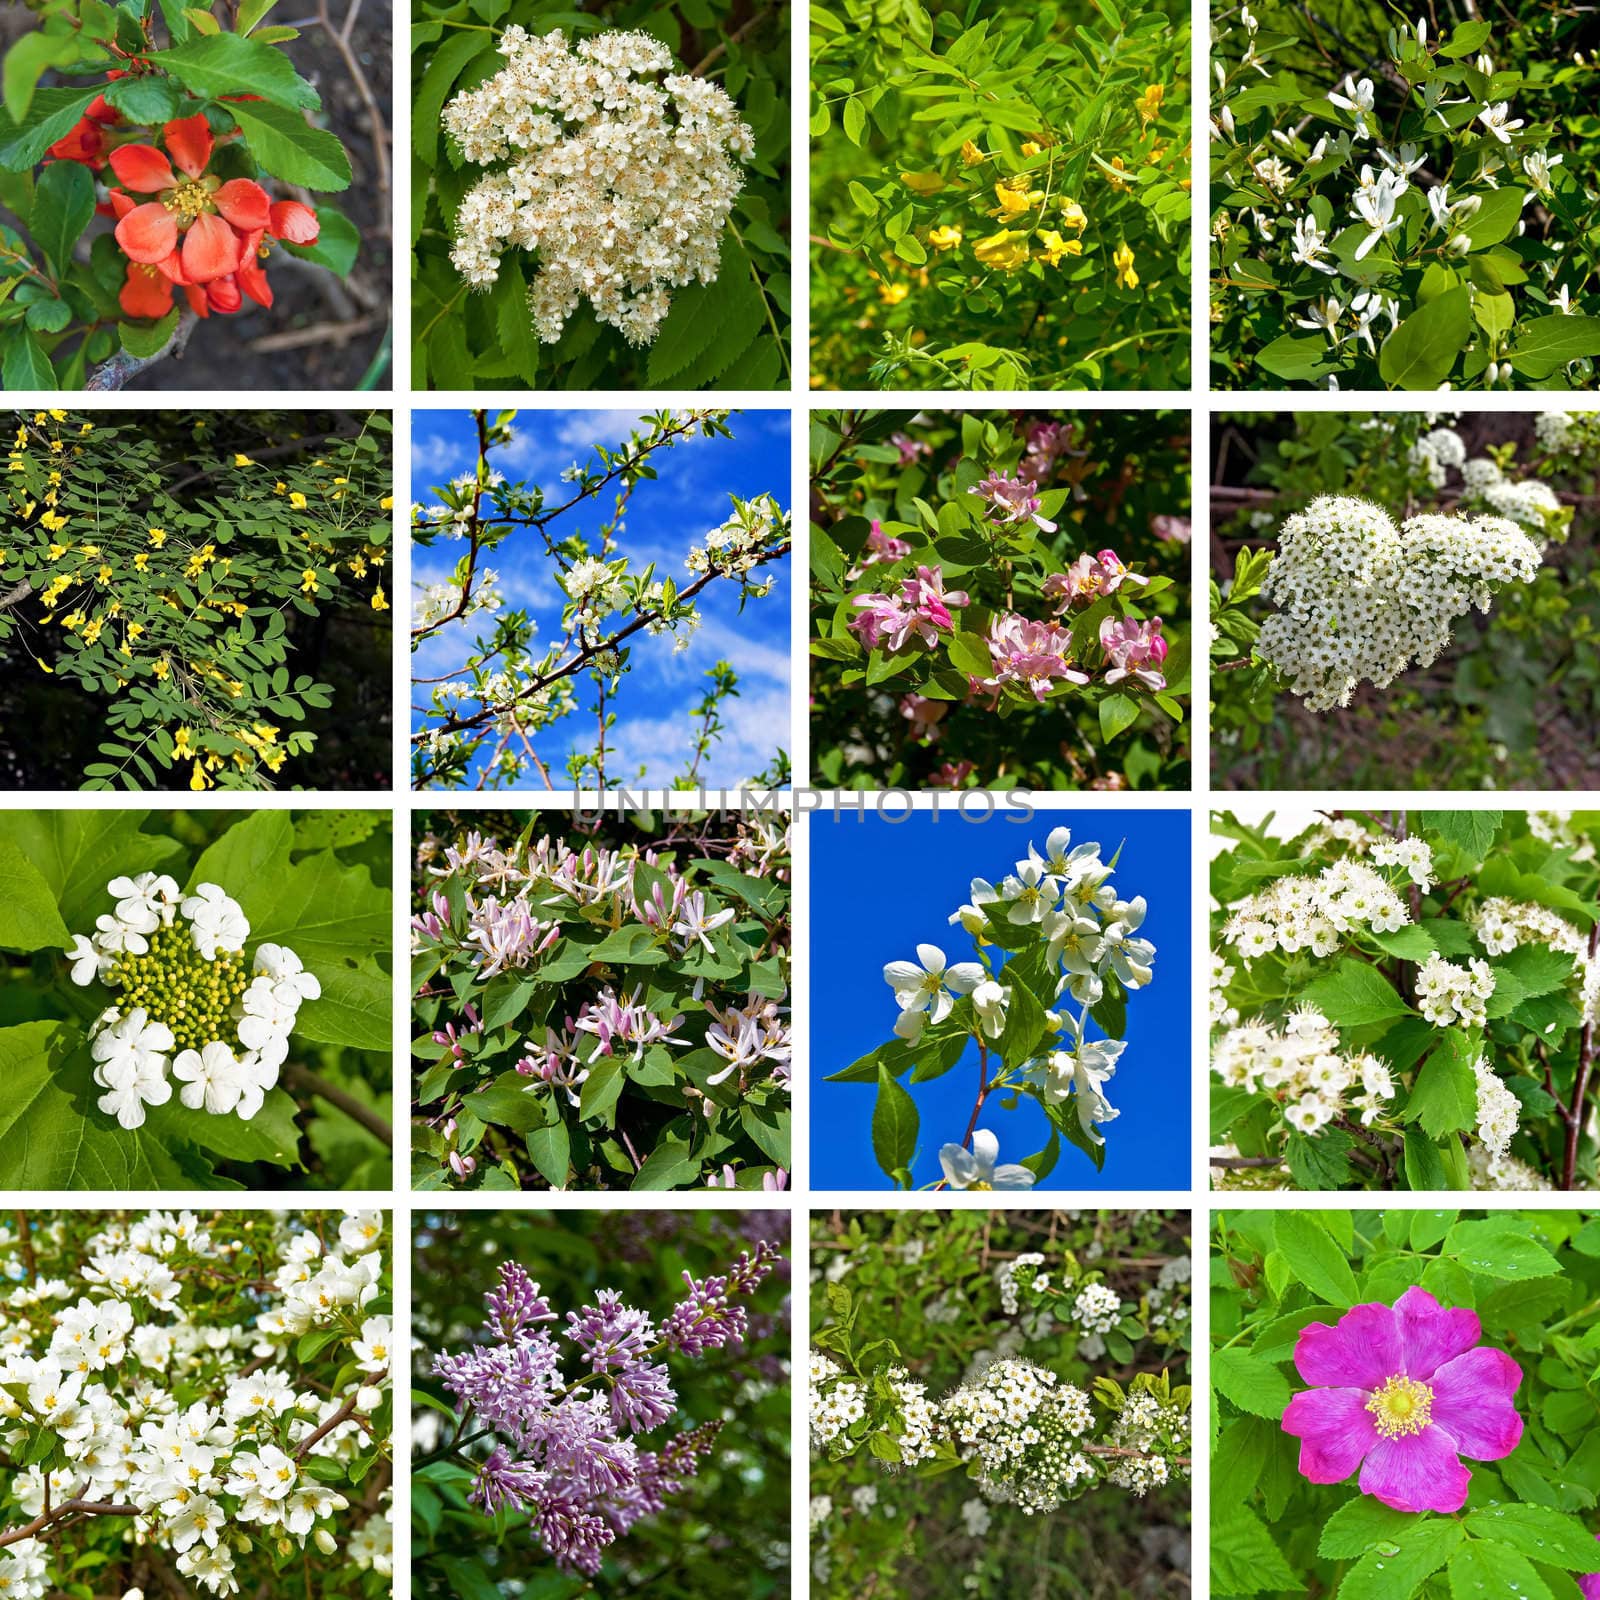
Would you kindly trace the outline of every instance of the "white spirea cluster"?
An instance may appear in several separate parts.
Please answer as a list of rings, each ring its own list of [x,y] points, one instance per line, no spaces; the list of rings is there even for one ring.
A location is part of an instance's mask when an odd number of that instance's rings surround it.
[[[895,1438],[900,1454],[900,1464],[909,1467],[937,1454],[934,1434],[937,1423],[937,1414],[934,1406],[926,1397],[926,1385],[912,1380],[904,1368],[895,1367],[888,1370],[886,1376],[895,1392],[903,1420],[902,1428]]]
[[[1600,1021],[1600,960],[1590,958],[1587,936],[1574,925],[1550,909],[1530,902],[1516,902],[1503,897],[1489,897],[1468,910],[1467,918],[1489,955],[1505,954],[1524,945],[1537,944],[1574,957],[1574,976],[1571,987],[1585,1021]]]
[[[1105,1284],[1088,1284],[1077,1294],[1073,1306],[1073,1320],[1087,1332],[1103,1334],[1112,1331],[1120,1320],[1122,1308],[1120,1297]]]
[[[497,281],[502,257],[510,248],[538,253],[528,296],[534,327],[541,342],[554,343],[583,298],[634,346],[652,342],[671,304],[670,289],[718,277],[721,237],[743,182],[738,164],[754,156],[753,138],[732,100],[718,85],[673,70],[671,53],[662,42],[643,32],[607,31],[570,46],[561,30],[535,37],[512,25],[497,46],[508,64],[489,80],[454,97],[444,109],[443,123],[467,161],[496,168],[468,190],[458,211],[452,261],[467,283],[483,288]]]
[[[1558,530],[1564,521],[1562,504],[1557,494],[1548,484],[1534,478],[1514,479],[1506,477],[1496,462],[1486,457],[1467,461],[1461,469],[1468,497],[1482,501],[1494,512],[1515,522],[1543,540]]]
[[[1481,1055],[1473,1064],[1477,1094],[1477,1136],[1492,1159],[1503,1160],[1508,1156],[1511,1142],[1517,1132],[1520,1104],[1516,1097],[1493,1071]]]
[[[312,1538],[325,1555],[337,1550],[335,1513],[348,1508],[348,1499],[319,1480],[315,1466],[347,1464],[366,1447],[367,1434],[353,1413],[322,1433],[350,1400],[364,1418],[382,1406],[392,1344],[389,1319],[363,1312],[379,1292],[383,1217],[374,1211],[345,1215],[329,1248],[317,1232],[269,1213],[259,1213],[260,1239],[249,1241],[277,1262],[253,1323],[218,1324],[196,1313],[215,1273],[226,1275],[247,1241],[215,1237],[193,1213],[152,1212],[129,1227],[117,1222],[89,1240],[77,1285],[59,1277],[11,1286],[0,1305],[0,1439],[14,1460],[39,1429],[66,1451],[69,1464],[48,1473],[38,1464],[19,1471],[13,1481],[18,1503],[30,1518],[74,1495],[87,1502],[133,1506],[139,1516],[117,1522],[131,1540],[168,1549],[181,1576],[217,1596],[238,1593],[234,1552],[247,1537],[268,1537],[286,1552]],[[349,1348],[350,1395],[298,1389],[292,1341],[312,1328],[327,1328]],[[37,1600],[49,1591],[42,1548],[24,1540],[0,1552],[5,1600]],[[386,1513],[368,1519],[346,1547],[357,1564],[392,1571],[392,1542]]]
[[[1346,1052],[1335,1029],[1315,1006],[1301,1005],[1277,1027],[1259,1018],[1223,1033],[1213,1044],[1212,1070],[1225,1084],[1252,1092],[1267,1090],[1283,1103],[1285,1120],[1298,1132],[1311,1136],[1352,1108],[1359,1111],[1363,1124],[1370,1125],[1395,1096],[1395,1084],[1389,1064],[1371,1052]]]
[[[1415,996],[1418,1009],[1426,1020],[1438,1026],[1482,1027],[1486,1022],[1486,1004],[1494,993],[1496,978],[1493,969],[1483,960],[1473,957],[1466,965],[1450,962],[1435,952],[1418,969],[1415,982]]]
[[[1291,954],[1306,949],[1319,956],[1332,955],[1352,931],[1393,932],[1411,921],[1405,899],[1377,870],[1359,861],[1345,859],[1333,863],[1313,875],[1287,874],[1236,904],[1221,934],[1246,963],[1279,950]]]
[[[1190,1434],[1190,1418],[1182,1407],[1163,1405],[1157,1397],[1144,1391],[1128,1394],[1112,1425],[1110,1440],[1117,1447],[1141,1452],[1139,1456],[1117,1460],[1107,1473],[1111,1482],[1141,1497],[1151,1489],[1169,1483],[1171,1474],[1164,1451],[1182,1455]]]
[[[1026,1513],[1047,1513],[1062,1504],[1064,1491],[1095,1479],[1094,1463],[1073,1444],[1092,1427],[1094,1419],[1088,1395],[1074,1386],[1060,1382],[1054,1373],[1020,1359],[1004,1358],[991,1364],[979,1378],[958,1388],[941,1403],[941,1413],[966,1458],[976,1464],[978,1485],[991,1499],[1013,1501]]]
[[[864,1386],[853,1380],[842,1378],[839,1366],[825,1355],[814,1351],[810,1353],[809,1388],[810,1428],[813,1448],[824,1449],[866,1415],[866,1392]]]
[[[76,935],[68,951],[73,982],[83,988],[98,983],[119,993],[119,1002],[105,1009],[90,1028],[95,1082],[105,1091],[97,1105],[129,1131],[142,1127],[149,1107],[165,1105],[173,1095],[167,1071],[182,1084],[179,1099],[187,1109],[251,1119],[277,1082],[301,1003],[321,996],[320,983],[291,948],[266,941],[257,947],[249,975],[240,961],[251,927],[240,906],[217,885],[203,882],[185,895],[171,876],[146,872],[113,878],[106,887],[115,909],[98,917],[93,936]]]
[[[1461,469],[1466,460],[1466,450],[1460,435],[1450,428],[1439,428],[1422,435],[1411,448],[1409,456],[1411,463],[1423,472],[1432,488],[1443,488],[1447,482],[1449,468]]]
[[[995,1275],[1003,1312],[1007,1315],[1016,1315],[1020,1307],[1020,1293],[1023,1288],[1043,1287],[1049,1283],[1049,1275],[1037,1270],[1044,1265],[1045,1257],[1039,1252],[1023,1252],[1014,1261],[1002,1263],[996,1270]]]
[[[1381,507],[1353,497],[1323,496],[1285,521],[1262,591],[1279,609],[1263,623],[1255,651],[1290,680],[1290,687],[1316,712],[1348,704],[1356,687],[1365,679],[1382,689],[1411,664],[1430,665],[1450,641],[1454,620],[1474,605],[1487,612],[1498,584],[1531,581],[1541,562],[1540,548],[1513,521],[1494,516],[1476,518],[1427,514],[1408,519],[1399,527]]]

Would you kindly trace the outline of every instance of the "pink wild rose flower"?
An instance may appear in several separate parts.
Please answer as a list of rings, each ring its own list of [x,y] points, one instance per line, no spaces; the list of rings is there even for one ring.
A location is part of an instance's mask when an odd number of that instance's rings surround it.
[[[1161,618],[1138,622],[1128,618],[1117,620],[1108,617],[1100,624],[1099,641],[1112,663],[1105,676],[1106,684],[1115,684],[1130,676],[1153,692],[1159,692],[1166,687],[1165,677],[1159,669],[1168,654],[1168,643],[1161,634]]]
[[[1478,1346],[1482,1324],[1471,1309],[1445,1309],[1430,1293],[1413,1286],[1391,1307],[1376,1302],[1355,1306],[1334,1325],[1311,1323],[1299,1335],[1293,1360],[1302,1379],[1315,1386],[1294,1396],[1283,1415],[1282,1428],[1301,1440],[1300,1473],[1317,1484],[1341,1483],[1360,1467],[1359,1491],[1401,1512],[1458,1512],[1466,1502],[1471,1473],[1460,1458],[1494,1462],[1511,1454],[1521,1439],[1524,1423],[1511,1402],[1523,1371],[1505,1351]]]

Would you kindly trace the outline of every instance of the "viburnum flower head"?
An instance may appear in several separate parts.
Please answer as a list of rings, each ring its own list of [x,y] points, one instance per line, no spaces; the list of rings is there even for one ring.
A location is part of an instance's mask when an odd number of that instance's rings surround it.
[[[320,997],[320,982],[287,946],[260,943],[249,966],[243,958],[251,927],[240,906],[218,884],[200,883],[186,896],[170,876],[148,872],[111,879],[106,891],[115,900],[114,912],[99,916],[93,936],[78,934],[69,950],[72,982],[83,988],[99,982],[117,996],[89,1029],[95,1081],[104,1091],[98,1107],[130,1131],[143,1125],[149,1107],[167,1104],[177,1081],[181,1103],[190,1110],[252,1119],[277,1081],[300,1004]]]
[[[470,188],[458,209],[452,261],[468,284],[483,289],[497,281],[505,253],[514,249],[537,253],[528,300],[539,340],[553,344],[582,299],[588,299],[598,320],[616,328],[634,346],[652,343],[671,305],[671,288],[717,280],[722,236],[743,181],[738,164],[754,157],[753,135],[725,90],[707,80],[673,72],[672,54],[660,40],[642,32],[610,30],[569,45],[559,29],[537,37],[514,25],[505,30],[498,47],[507,65],[488,80],[455,96],[443,110],[443,123],[467,162],[496,168]]]
[[[1465,1505],[1472,1473],[1461,1460],[1497,1461],[1511,1454],[1521,1439],[1524,1423],[1511,1400],[1523,1376],[1519,1364],[1503,1351],[1479,1345],[1481,1322],[1471,1309],[1443,1307],[1428,1291],[1412,1286],[1391,1306],[1373,1302],[1355,1306],[1333,1326],[1314,1322],[1300,1332],[1294,1358],[1299,1375],[1313,1387],[1295,1396],[1282,1416],[1283,1431],[1301,1439],[1300,1472],[1314,1484],[1340,1483],[1360,1468],[1359,1490],[1398,1511],[1454,1513]]]

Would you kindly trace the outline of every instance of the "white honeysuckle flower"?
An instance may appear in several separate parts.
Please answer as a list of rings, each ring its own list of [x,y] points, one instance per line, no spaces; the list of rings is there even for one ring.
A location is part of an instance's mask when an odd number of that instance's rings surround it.
[[[1522,158],[1523,169],[1535,189],[1542,194],[1550,194],[1552,186],[1552,169],[1562,163],[1563,157],[1559,154],[1551,156],[1545,150],[1526,152]]]
[[[1337,275],[1339,269],[1335,264],[1322,258],[1325,252],[1327,237],[1319,227],[1314,217],[1308,213],[1296,220],[1291,256],[1294,261],[1328,275]]]
[[[1351,74],[1344,81],[1345,94],[1328,93],[1327,98],[1330,103],[1351,113],[1354,119],[1353,137],[1361,141],[1371,136],[1365,117],[1374,110],[1375,94],[1373,80],[1369,78],[1354,79]]]
[[[986,978],[972,989],[972,999],[983,1033],[991,1039],[998,1039],[1005,1028],[1006,1010],[1009,999],[1009,992],[993,979]]]
[[[1378,157],[1387,169],[1403,178],[1407,178],[1426,164],[1426,154],[1415,143],[1407,142],[1402,144],[1397,152],[1391,152],[1380,146],[1377,150]]]
[[[1526,125],[1522,119],[1510,119],[1508,102],[1500,102],[1487,106],[1478,113],[1476,118],[1494,138],[1502,144],[1510,145],[1512,133]]]
[[[996,1165],[999,1148],[998,1137],[989,1130],[980,1128],[973,1133],[970,1151],[955,1143],[948,1143],[941,1147],[939,1159],[946,1181],[952,1189],[973,1190],[1019,1190],[1033,1187],[1036,1177],[1028,1168],[1015,1164]]]
[[[1400,226],[1403,219],[1396,212],[1397,202],[1409,186],[1406,180],[1394,173],[1386,171],[1373,177],[1371,167],[1363,167],[1360,184],[1353,198],[1352,208],[1358,221],[1372,230],[1355,251],[1355,260],[1363,260],[1377,243]]]
[[[1344,313],[1344,306],[1336,297],[1329,295],[1315,302],[1302,314],[1296,314],[1293,319],[1296,325],[1309,330],[1326,332],[1336,347],[1340,341],[1338,325]]]
[[[1551,303],[1559,309],[1562,314],[1571,315],[1573,310],[1569,287],[1563,284],[1551,297]]]
[[[984,968],[977,962],[958,963],[947,967],[945,954],[939,947],[928,944],[917,944],[918,963],[900,960],[888,962],[883,969],[885,981],[891,985],[901,1011],[927,1011],[931,1022],[938,1023],[948,1015],[954,1004],[952,991],[959,994],[970,993],[986,976]]]

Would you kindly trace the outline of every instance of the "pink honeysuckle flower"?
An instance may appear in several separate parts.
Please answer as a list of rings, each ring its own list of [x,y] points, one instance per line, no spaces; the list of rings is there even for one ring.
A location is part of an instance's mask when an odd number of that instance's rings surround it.
[[[1034,425],[1027,434],[1027,452],[1022,465],[1025,473],[1037,482],[1048,476],[1054,469],[1059,458],[1069,452],[1074,434],[1074,424],[1046,422]]]
[[[945,589],[941,567],[918,566],[915,575],[902,580],[900,600],[878,593],[855,597],[852,603],[861,613],[847,620],[847,626],[867,648],[883,647],[892,653],[901,649],[914,637],[928,649],[937,644],[940,631],[952,631],[955,623],[949,608],[969,605],[971,596],[965,591]]]
[[[1075,604],[1087,604],[1116,591],[1124,582],[1144,587],[1149,580],[1128,568],[1112,550],[1103,550],[1096,555],[1082,552],[1064,573],[1051,575],[1042,586],[1042,594],[1057,601],[1058,615]]]
[[[1130,676],[1155,693],[1167,687],[1164,675],[1158,670],[1168,653],[1168,643],[1161,634],[1161,618],[1138,623],[1130,618],[1115,619],[1107,617],[1101,625],[1098,639],[1113,664],[1104,677],[1107,684],[1115,684]]]
[[[1156,537],[1166,542],[1178,544],[1187,544],[1191,541],[1192,526],[1190,518],[1173,515],[1159,514],[1151,517],[1151,530]]]
[[[858,614],[847,619],[846,625],[867,649],[884,648],[892,652],[901,648],[915,625],[916,617],[887,595],[874,593],[855,597],[852,603],[858,609]]]
[[[1058,525],[1040,515],[1041,502],[1035,481],[1022,477],[1010,479],[996,472],[969,489],[969,493],[978,494],[997,514],[1000,522],[1012,525],[1031,520],[1043,532],[1055,532]]]
[[[859,577],[870,565],[890,563],[909,555],[912,548],[910,542],[885,534],[879,520],[874,519],[871,523],[869,533],[857,562],[847,573],[848,579],[852,581]]]
[[[1315,1484],[1340,1483],[1360,1467],[1359,1490],[1398,1511],[1454,1513],[1465,1505],[1471,1474],[1460,1458],[1494,1462],[1509,1455],[1520,1441],[1524,1425],[1511,1400],[1523,1376],[1520,1366],[1504,1351],[1478,1345],[1482,1328],[1477,1314],[1465,1308],[1446,1309],[1428,1292],[1413,1286],[1391,1307],[1377,1302],[1355,1306],[1333,1326],[1314,1322],[1300,1332],[1293,1360],[1302,1379],[1315,1386],[1294,1396],[1282,1417],[1283,1431],[1301,1439],[1299,1471]]]
[[[931,455],[931,446],[922,441],[914,440],[901,431],[890,435],[889,443],[900,452],[900,466],[911,465],[920,458]]]
[[[1070,630],[1013,613],[992,617],[987,638],[995,675],[989,679],[969,678],[969,696],[976,699],[986,695],[991,708],[998,704],[1001,689],[1009,682],[1023,683],[1041,703],[1057,681],[1087,684],[1091,676],[1068,660],[1072,642]]]
[[[931,787],[952,788],[959,787],[975,769],[975,763],[969,760],[956,761],[947,761],[943,763],[930,774],[927,781]]]
[[[945,589],[942,567],[917,566],[915,576],[902,579],[902,600],[938,628],[953,629],[954,624],[949,607],[963,607],[971,603],[968,591]]]
[[[1102,549],[1097,555],[1096,560],[1104,576],[1102,580],[1102,593],[1108,594],[1113,592],[1125,582],[1142,587],[1148,584],[1148,578],[1136,573],[1125,564],[1115,552],[1109,549]]]

